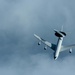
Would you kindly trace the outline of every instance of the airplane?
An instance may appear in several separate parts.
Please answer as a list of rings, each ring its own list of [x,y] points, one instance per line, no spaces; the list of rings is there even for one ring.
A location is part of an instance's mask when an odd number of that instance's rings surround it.
[[[57,31],[59,30],[54,29],[55,34],[56,38],[57,36],[58,38],[57,44],[54,44],[47,41],[35,34],[33,35],[41,42],[38,42],[38,45],[42,45],[40,44],[43,43],[45,44],[44,50],[47,50],[47,47],[51,48],[54,52],[54,60],[56,60],[59,56],[60,52],[64,51],[69,49],[69,53],[72,53],[72,48],[75,47],[75,44],[71,45],[65,46],[62,45],[63,39],[65,36],[66,38],[66,33],[62,31],[64,30]]]

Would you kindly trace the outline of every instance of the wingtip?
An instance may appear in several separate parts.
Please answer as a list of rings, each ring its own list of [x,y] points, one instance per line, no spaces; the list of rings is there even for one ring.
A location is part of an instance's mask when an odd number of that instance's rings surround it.
[[[33,35],[36,36],[36,34]]]
[[[34,36],[34,37],[38,37],[35,33]]]

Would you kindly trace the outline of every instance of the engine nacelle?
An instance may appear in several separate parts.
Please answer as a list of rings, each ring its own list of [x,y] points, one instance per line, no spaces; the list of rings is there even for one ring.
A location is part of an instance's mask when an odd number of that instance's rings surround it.
[[[38,42],[38,45],[41,45],[41,42]]]
[[[47,46],[46,47],[45,45],[44,50],[47,50]]]
[[[72,49],[71,50],[70,48],[69,53],[72,53]]]

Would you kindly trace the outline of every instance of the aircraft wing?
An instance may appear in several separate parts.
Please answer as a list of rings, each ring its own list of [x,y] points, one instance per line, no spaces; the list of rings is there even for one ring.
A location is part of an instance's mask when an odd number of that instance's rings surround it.
[[[51,49],[55,51],[56,45],[49,42],[40,37],[35,34],[34,35],[36,38],[47,46],[51,48]]]
[[[61,51],[64,51],[75,47],[75,44],[67,46],[62,46]]]

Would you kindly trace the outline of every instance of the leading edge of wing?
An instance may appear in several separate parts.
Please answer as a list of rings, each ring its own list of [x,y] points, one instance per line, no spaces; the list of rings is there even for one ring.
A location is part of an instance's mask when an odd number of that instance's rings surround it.
[[[35,34],[34,35],[35,37],[43,43],[49,47],[53,50],[55,51],[56,45],[51,43],[47,41]]]
[[[71,44],[73,45],[63,46],[62,45],[61,51],[64,51],[75,47],[75,44]]]

